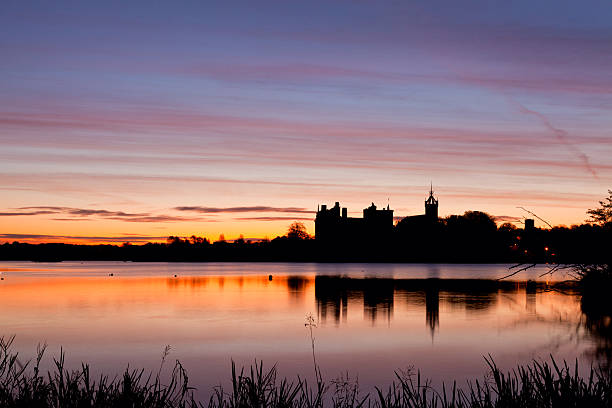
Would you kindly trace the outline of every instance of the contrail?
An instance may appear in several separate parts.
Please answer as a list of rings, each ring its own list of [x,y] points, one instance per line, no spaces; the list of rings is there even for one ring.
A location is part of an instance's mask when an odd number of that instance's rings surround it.
[[[595,179],[599,179],[597,172],[593,168],[590,163],[588,156],[570,142],[567,138],[568,134],[565,130],[555,127],[546,116],[539,112],[527,108],[523,105],[515,101],[511,101],[518,106],[520,112],[525,114],[534,116],[550,131],[556,136],[559,141],[563,144],[582,161],[586,169],[592,174]]]

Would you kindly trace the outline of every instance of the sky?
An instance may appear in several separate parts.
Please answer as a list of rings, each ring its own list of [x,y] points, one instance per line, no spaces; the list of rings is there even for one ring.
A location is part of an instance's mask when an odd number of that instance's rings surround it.
[[[291,221],[302,221],[312,235],[317,205],[339,202],[355,217],[372,202],[393,208],[397,217],[421,214],[432,182],[443,216],[477,209],[519,225],[528,209],[554,225],[581,223],[612,186],[612,2],[606,1],[332,1],[93,1],[3,1],[0,11],[0,242],[139,242],[164,240],[168,235],[237,238],[270,238],[284,234]]]

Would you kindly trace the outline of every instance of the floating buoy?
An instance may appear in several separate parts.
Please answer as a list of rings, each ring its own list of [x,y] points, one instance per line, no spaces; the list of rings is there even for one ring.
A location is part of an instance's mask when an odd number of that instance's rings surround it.
[[[109,276],[114,276],[114,274],[112,273],[110,273]]]
[[[270,282],[271,281],[273,280],[273,277],[271,273],[268,278]]]
[[[174,277],[177,277],[177,274],[174,274]]]

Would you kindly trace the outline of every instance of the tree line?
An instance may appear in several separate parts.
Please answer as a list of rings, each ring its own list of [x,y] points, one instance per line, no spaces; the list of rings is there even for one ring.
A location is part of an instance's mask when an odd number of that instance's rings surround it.
[[[223,236],[213,243],[207,238],[199,236],[184,237],[170,236],[165,243],[148,243],[141,245],[126,243],[122,245],[86,245],[53,243],[33,244],[14,242],[0,245],[0,260],[60,261],[65,260],[179,261],[324,261],[429,262],[544,263],[610,263],[612,243],[612,189],[608,198],[599,202],[599,207],[587,210],[590,219],[581,225],[526,229],[505,222],[498,226],[491,215],[480,211],[468,211],[461,215],[453,215],[435,220],[417,219],[413,222],[400,222],[386,234],[375,236],[360,235],[340,237],[335,242],[320,242],[309,235],[304,225],[299,222],[292,223],[284,236],[279,236],[271,240],[249,240],[242,237],[232,241],[226,241]]]

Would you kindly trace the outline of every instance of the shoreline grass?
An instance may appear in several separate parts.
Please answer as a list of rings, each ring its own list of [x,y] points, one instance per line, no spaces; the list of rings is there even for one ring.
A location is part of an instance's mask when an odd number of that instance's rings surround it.
[[[17,354],[11,351],[13,338],[0,338],[0,407],[67,408],[93,407],[98,408],[115,407],[196,408],[283,407],[304,408],[327,407],[342,408],[375,407],[385,408],[400,407],[414,408],[513,407],[612,407],[612,369],[592,366],[587,376],[580,376],[577,361],[572,365],[566,363],[558,364],[551,355],[550,361],[533,361],[506,372],[497,367],[491,356],[485,358],[488,370],[483,378],[470,380],[462,389],[455,381],[450,387],[443,385],[441,390],[431,387],[430,382],[422,378],[420,373],[396,372],[395,380],[386,387],[378,387],[371,393],[361,394],[358,382],[347,377],[326,381],[319,375],[313,384],[300,377],[293,380],[279,377],[275,366],[265,370],[261,361],[247,369],[238,370],[232,362],[230,390],[215,386],[208,401],[196,401],[187,372],[177,360],[166,382],[160,378],[161,369],[156,373],[147,373],[143,370],[128,369],[121,375],[112,378],[104,375],[92,379],[89,366],[83,363],[78,371],[65,368],[63,350],[58,359],[54,359],[54,368],[43,374],[39,368],[46,348],[39,348],[37,357],[32,361],[21,365]]]

